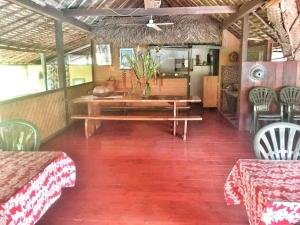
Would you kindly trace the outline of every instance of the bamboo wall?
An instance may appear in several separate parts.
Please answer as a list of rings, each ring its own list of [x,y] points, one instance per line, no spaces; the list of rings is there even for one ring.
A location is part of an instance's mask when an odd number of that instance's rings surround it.
[[[0,105],[0,112],[1,120],[16,119],[22,119],[27,120],[37,125],[40,131],[42,139],[46,139],[66,126],[65,116],[64,95],[63,90],[59,90],[49,93],[41,94],[36,96],[25,98],[19,99]]]
[[[69,100],[76,98],[81,96],[88,95],[89,91],[90,91],[93,89],[94,85],[94,83],[92,82],[81,85],[73,86],[74,87],[69,87],[67,91],[68,100]],[[77,104],[75,105],[73,104],[69,101],[69,115],[78,114],[87,114],[87,109],[86,104]]]
[[[22,119],[27,120],[37,125],[40,131],[42,140],[48,139],[67,126],[65,115],[65,105],[64,94],[63,90],[57,90],[51,92],[43,93],[35,95],[17,99],[3,103],[0,103],[0,120],[17,119]],[[88,83],[76,86],[68,88],[68,100],[82,95],[86,95],[88,91],[93,88],[93,83]],[[70,105],[70,112],[84,110],[86,109],[82,106],[74,106],[76,107]]]

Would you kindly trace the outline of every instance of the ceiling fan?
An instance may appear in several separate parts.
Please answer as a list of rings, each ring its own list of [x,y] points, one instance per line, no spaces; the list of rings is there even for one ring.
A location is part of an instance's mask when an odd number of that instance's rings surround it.
[[[151,15],[151,17],[147,24],[120,24],[123,26],[138,26],[145,25],[150,28],[155,29],[157,31],[161,31],[163,30],[159,27],[161,26],[167,26],[175,24],[171,22],[157,23],[155,23],[152,17]]]

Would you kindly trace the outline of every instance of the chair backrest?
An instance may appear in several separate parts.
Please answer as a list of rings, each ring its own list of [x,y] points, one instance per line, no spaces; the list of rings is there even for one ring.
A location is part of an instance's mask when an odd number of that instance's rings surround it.
[[[256,110],[261,111],[269,111],[270,109],[270,107],[273,102],[277,102],[277,97],[276,93],[273,89],[264,87],[256,87],[252,89],[251,89],[249,93],[249,99],[252,104],[256,107]]]
[[[276,160],[300,160],[300,126],[295,124],[283,122],[277,122],[268,125],[262,128],[257,132],[255,136],[253,145],[256,158],[261,159],[261,158],[265,159]]]
[[[280,90],[280,100],[284,103],[286,104],[295,106],[296,105],[300,105],[300,88],[296,87],[285,87]]]
[[[11,150],[29,151],[38,150],[40,145],[40,136],[38,128],[33,124],[27,121],[21,120],[10,120],[6,121],[0,122],[0,150],[10,151]]]

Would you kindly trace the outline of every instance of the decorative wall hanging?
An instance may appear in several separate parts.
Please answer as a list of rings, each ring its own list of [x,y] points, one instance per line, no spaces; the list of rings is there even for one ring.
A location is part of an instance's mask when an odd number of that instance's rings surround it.
[[[134,55],[134,51],[133,48],[120,48],[120,69],[131,69],[131,66],[126,56],[132,57]]]
[[[110,44],[98,44],[100,45],[96,45],[96,61],[97,65],[112,65],[112,61],[111,48]]]
[[[239,57],[239,54],[235,51],[234,51],[230,53],[229,56],[229,61],[232,62],[237,62]]]
[[[249,75],[250,80],[255,81],[259,81],[263,79],[266,73],[266,70],[264,66],[260,64],[255,64],[257,65],[253,65],[250,70]]]

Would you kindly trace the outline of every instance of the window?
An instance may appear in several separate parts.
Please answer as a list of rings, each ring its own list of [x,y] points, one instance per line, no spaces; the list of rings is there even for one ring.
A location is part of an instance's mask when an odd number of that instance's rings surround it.
[[[285,58],[282,51],[273,51],[272,54],[272,61],[287,61],[287,60],[286,56]]]
[[[72,86],[84,83],[91,82],[92,82],[92,62],[91,51],[91,47],[90,45],[86,45],[76,50],[74,50],[70,52],[65,56],[66,68],[66,78],[67,86]]]
[[[39,92],[42,92],[46,90],[45,85],[45,81],[41,65],[0,65],[0,101],[16,97]]]
[[[51,53],[51,55],[27,52],[22,52],[26,57],[22,58],[22,62],[17,61],[20,51],[9,51],[9,57],[4,57],[5,53],[0,55],[0,101],[6,100],[31,94],[57,89],[60,87],[57,61],[55,52]],[[71,86],[93,81],[92,80],[92,68],[91,45],[87,45],[70,52],[65,55],[66,77],[67,86]],[[8,61],[11,59],[16,61]]]

